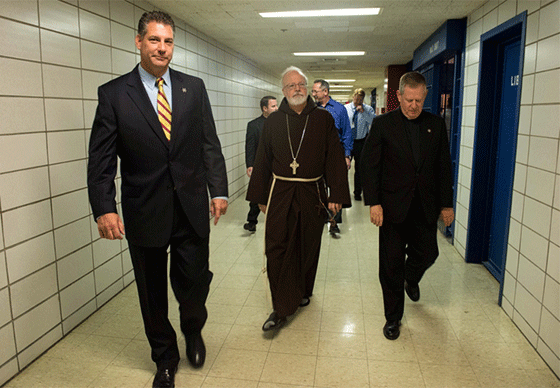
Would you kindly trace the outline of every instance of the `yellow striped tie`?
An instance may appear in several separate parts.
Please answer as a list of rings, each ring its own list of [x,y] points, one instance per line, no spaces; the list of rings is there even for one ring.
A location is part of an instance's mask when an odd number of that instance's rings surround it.
[[[158,117],[164,131],[164,133],[167,139],[170,140],[171,132],[171,109],[163,89],[164,78],[160,78],[156,81],[158,88],[157,104],[158,108]]]

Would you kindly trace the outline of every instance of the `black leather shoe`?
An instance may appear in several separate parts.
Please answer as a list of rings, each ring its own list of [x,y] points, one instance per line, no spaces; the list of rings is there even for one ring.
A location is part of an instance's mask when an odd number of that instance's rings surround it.
[[[286,318],[284,317],[280,317],[276,312],[272,312],[268,318],[263,325],[262,328],[263,331],[277,330],[281,328],[286,322]]]
[[[163,367],[157,370],[153,383],[152,388],[174,388],[175,386],[174,381],[177,367],[171,368],[167,368]]]
[[[400,328],[401,322],[399,321],[387,321],[384,327],[383,328],[383,332],[386,338],[390,340],[395,340],[399,337],[400,333]]]
[[[255,232],[256,230],[256,224],[249,222],[245,224],[244,225],[244,229],[250,232]]]
[[[206,351],[205,345],[202,337],[200,333],[197,333],[186,336],[186,354],[189,361],[191,365],[195,368],[199,368],[203,366],[205,361]]]
[[[417,302],[420,298],[419,284],[413,285],[410,284],[405,281],[405,290],[407,294],[412,301]]]
[[[362,196],[359,194],[355,195],[354,194],[354,198],[356,201],[360,201],[362,200]]]

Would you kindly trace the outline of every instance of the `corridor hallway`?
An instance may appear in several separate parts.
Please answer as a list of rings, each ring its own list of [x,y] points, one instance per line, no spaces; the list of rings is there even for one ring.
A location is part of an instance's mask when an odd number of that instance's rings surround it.
[[[262,333],[261,326],[271,310],[261,273],[264,229],[262,214],[255,235],[242,230],[249,204],[239,197],[230,207],[228,212],[212,230],[210,263],[214,276],[208,301],[209,319],[202,333],[207,347],[207,359],[204,367],[198,371],[189,366],[184,354],[184,339],[180,336],[181,361],[176,379],[176,388],[205,387],[243,388],[302,387],[399,387],[560,387],[560,382],[512,322],[497,304],[499,285],[483,266],[466,264],[453,247],[440,236],[440,256],[421,283],[421,300],[414,304],[407,298],[401,336],[397,341],[387,341],[382,334],[384,320],[380,286],[377,274],[377,229],[369,221],[368,208],[359,202],[345,212],[339,240],[330,237],[325,228],[315,292],[309,306],[300,309],[277,334]],[[134,284],[132,284],[4,386],[9,388],[76,387],[151,387],[155,369],[144,333]],[[176,302],[170,291],[170,315],[176,329],[179,322]]]

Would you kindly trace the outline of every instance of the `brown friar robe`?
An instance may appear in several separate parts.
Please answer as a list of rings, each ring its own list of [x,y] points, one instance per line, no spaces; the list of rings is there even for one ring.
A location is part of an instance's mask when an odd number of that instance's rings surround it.
[[[267,268],[274,310],[283,317],[293,314],[304,297],[312,296],[318,262],[322,235],[327,215],[325,208],[329,202],[351,206],[344,152],[331,113],[317,106],[308,95],[306,106],[300,115],[294,112],[284,98],[278,111],[271,114],[266,120],[260,140],[247,193],[246,199],[263,205],[267,204],[274,174],[280,177],[295,178],[322,178],[315,182],[295,182],[276,179],[267,209],[265,239],[265,252],[267,259]],[[288,139],[287,118],[293,153],[299,166],[294,174],[290,165],[293,161]],[[308,117],[307,126],[302,140],[302,134]],[[327,199],[325,183],[330,191]],[[301,140],[301,150],[297,152]]]

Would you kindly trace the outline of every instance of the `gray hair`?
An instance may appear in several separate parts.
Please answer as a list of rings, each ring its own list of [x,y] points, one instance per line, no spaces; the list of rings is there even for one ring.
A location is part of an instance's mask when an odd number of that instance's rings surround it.
[[[318,79],[314,81],[314,84],[319,83],[320,83],[321,87],[321,89],[326,90],[329,92],[330,92],[330,86],[328,82],[326,80],[322,79]]]
[[[419,86],[423,86],[427,91],[427,85],[425,77],[419,72],[414,71],[412,72],[408,72],[401,76],[399,84],[399,91],[401,95],[404,94],[404,90],[407,85],[411,88],[415,88]]]
[[[305,80],[306,86],[308,82],[308,79],[306,75],[302,72],[302,70],[297,67],[293,66],[290,66],[284,70],[281,75],[281,81],[282,85],[280,86],[284,87],[283,82],[285,76],[289,73],[294,71],[301,75]]]

